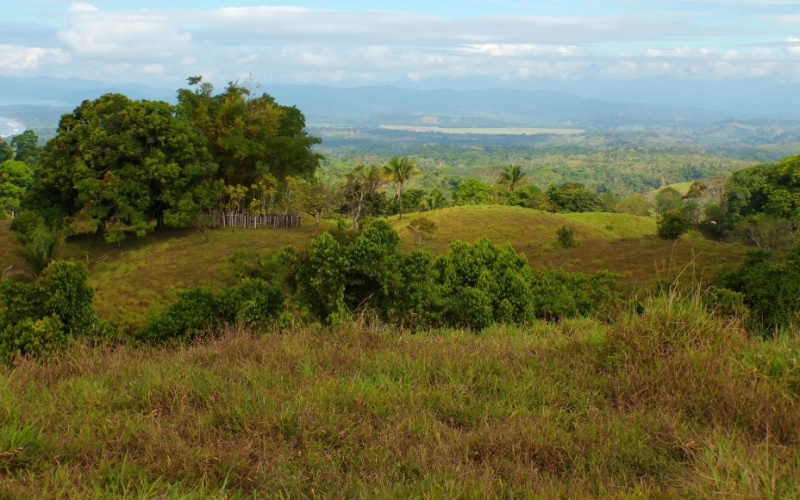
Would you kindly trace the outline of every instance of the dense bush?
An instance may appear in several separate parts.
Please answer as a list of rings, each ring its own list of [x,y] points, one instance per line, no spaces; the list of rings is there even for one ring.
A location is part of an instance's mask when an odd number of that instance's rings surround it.
[[[18,353],[34,357],[42,357],[55,354],[68,345],[74,337],[93,333],[98,321],[91,306],[94,291],[87,285],[88,271],[84,265],[63,261],[54,261],[45,269],[41,278],[35,282],[25,282],[6,280],[0,282],[0,358],[7,361]]]
[[[783,258],[779,259],[773,255],[763,251],[750,252],[744,262],[737,268],[721,273],[718,281],[721,286],[743,294],[745,305],[749,306],[751,326],[761,329],[772,330],[782,327],[797,327],[800,323],[800,245],[789,250]]]
[[[522,323],[533,318],[533,295],[531,289],[532,275],[526,259],[523,255],[515,253],[511,246],[499,247],[484,238],[474,243],[454,242],[448,253],[440,257],[434,262],[439,298],[443,303],[443,320],[449,324],[481,329],[498,322]]]
[[[276,316],[283,303],[281,292],[274,286],[261,279],[246,279],[237,285],[218,293],[202,288],[193,288],[179,293],[179,300],[166,311],[150,318],[147,325],[139,334],[141,338],[151,341],[165,341],[170,339],[189,340],[197,336],[207,334],[222,325],[235,323],[259,326],[264,326]]]

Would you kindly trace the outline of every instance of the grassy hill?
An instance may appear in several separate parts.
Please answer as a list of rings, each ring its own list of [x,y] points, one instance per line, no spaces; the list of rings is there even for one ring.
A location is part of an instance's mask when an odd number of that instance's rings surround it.
[[[478,205],[457,207],[406,216],[402,222],[392,218],[401,237],[401,245],[405,250],[426,249],[435,255],[445,253],[452,242],[458,240],[473,241],[485,236],[498,244],[509,243],[518,251],[525,254],[532,266],[563,269],[576,272],[593,272],[608,270],[622,275],[625,282],[642,286],[651,284],[659,278],[670,279],[692,262],[698,276],[708,276],[724,265],[736,264],[745,252],[742,246],[707,240],[695,232],[675,242],[662,240],[655,236],[655,221],[651,218],[605,213],[554,214],[515,207]],[[96,292],[95,307],[100,317],[140,326],[150,312],[160,311],[176,300],[176,291],[200,285],[218,287],[230,282],[228,259],[237,252],[276,249],[287,245],[302,246],[314,237],[313,225],[307,221],[302,227],[293,229],[223,229],[211,231],[207,242],[195,231],[177,231],[153,234],[143,238],[129,237],[119,245],[110,245],[95,237],[70,238],[63,251],[63,257],[87,262],[90,269],[89,283]],[[439,227],[430,241],[417,243],[408,229],[408,221],[424,216],[434,221]],[[0,221],[0,263],[4,267],[20,259],[14,255],[16,245],[8,232],[8,221]],[[557,244],[556,231],[565,225],[574,229],[576,246],[565,250]]]

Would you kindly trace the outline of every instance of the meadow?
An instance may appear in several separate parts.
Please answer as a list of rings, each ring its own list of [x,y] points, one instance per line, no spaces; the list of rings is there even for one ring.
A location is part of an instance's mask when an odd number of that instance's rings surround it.
[[[522,497],[561,498],[613,497],[786,498],[798,496],[800,425],[797,392],[800,382],[797,338],[765,341],[748,337],[738,321],[708,314],[695,296],[672,295],[650,299],[641,314],[623,309],[614,325],[583,319],[516,327],[498,326],[480,333],[454,330],[411,332],[373,324],[366,318],[337,327],[252,331],[236,328],[219,332],[188,346],[77,345],[51,362],[20,360],[13,369],[0,368],[0,498],[117,497],[156,498],[468,498]]]

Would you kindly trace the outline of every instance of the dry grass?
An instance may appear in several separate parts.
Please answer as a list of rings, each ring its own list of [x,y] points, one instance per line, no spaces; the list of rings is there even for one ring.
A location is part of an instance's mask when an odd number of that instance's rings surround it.
[[[641,286],[649,285],[660,279],[671,279],[690,265],[690,272],[684,276],[696,279],[709,278],[723,266],[737,264],[747,251],[742,245],[719,242],[703,238],[699,233],[691,233],[674,242],[657,238],[655,220],[623,214],[597,213],[553,214],[516,207],[478,205],[458,207],[407,216],[408,222],[416,217],[428,217],[439,226],[432,239],[421,244],[417,243],[408,231],[406,221],[397,226],[405,249],[426,248],[436,255],[446,252],[451,242],[457,239],[473,241],[485,236],[499,244],[510,243],[516,251],[524,253],[532,266],[588,273],[606,270],[622,275],[625,282]],[[562,225],[574,229],[576,247],[565,249],[558,247],[556,232]]]
[[[12,370],[0,370],[0,497],[276,497],[390,498],[601,497],[796,497],[800,462],[800,415],[797,392],[800,370],[791,360],[800,350],[796,337],[777,345],[748,340],[740,326],[708,315],[690,300],[654,299],[643,316],[623,312],[612,327],[588,320],[565,321],[558,325],[538,323],[525,328],[498,327],[479,335],[462,331],[408,332],[350,324],[334,330],[299,329],[258,335],[236,330],[191,346],[88,349],[80,345],[50,365],[24,361]]]
[[[227,271],[227,259],[238,251],[250,251],[280,248],[287,245],[304,246],[314,235],[313,225],[305,222],[302,227],[289,229],[222,229],[210,231],[208,241],[204,240],[199,233],[191,231],[176,231],[152,234],[144,238],[129,237],[119,246],[106,244],[99,238],[87,238],[71,239],[64,250],[65,257],[88,262],[90,269],[89,283],[95,290],[95,307],[100,317],[134,325],[141,325],[150,311],[162,311],[176,299],[175,291],[202,285],[216,287],[224,285],[229,278]]]

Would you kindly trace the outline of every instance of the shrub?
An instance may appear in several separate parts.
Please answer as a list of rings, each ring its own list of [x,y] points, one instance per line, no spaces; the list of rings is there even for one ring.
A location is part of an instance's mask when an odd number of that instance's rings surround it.
[[[574,246],[574,229],[570,228],[566,226],[561,226],[557,231],[557,237],[559,244],[562,248],[570,248]]]
[[[524,255],[516,254],[510,245],[499,247],[484,238],[471,244],[458,241],[452,244],[448,253],[438,258],[434,263],[434,268],[437,273],[436,282],[439,286],[437,292],[443,302],[443,322],[455,325],[479,329],[484,328],[495,322],[503,321],[521,323],[533,318],[533,295],[531,291],[531,272]]]
[[[436,224],[427,217],[418,217],[409,223],[408,227],[418,243],[422,243],[426,239],[430,239],[437,228]]]
[[[78,336],[94,334],[97,324],[97,319],[92,309],[93,290],[87,285],[88,271],[84,265],[65,261],[54,261],[45,269],[41,278],[36,282],[25,282],[6,280],[0,282],[0,356],[6,361],[18,352],[26,356],[41,357],[55,354],[68,345],[70,340]]]
[[[139,334],[143,339],[153,341],[165,341],[171,339],[189,340],[199,335],[206,334],[220,322],[222,308],[221,301],[213,292],[202,288],[193,288],[179,293],[179,300],[168,308],[165,312],[151,317],[147,325]]]

